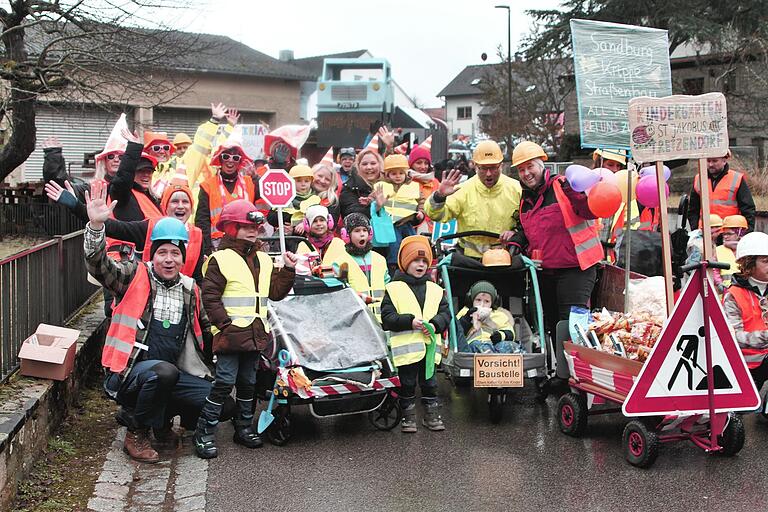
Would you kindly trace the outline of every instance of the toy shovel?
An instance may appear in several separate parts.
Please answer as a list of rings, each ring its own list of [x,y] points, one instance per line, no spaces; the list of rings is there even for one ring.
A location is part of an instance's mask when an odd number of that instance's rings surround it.
[[[262,434],[271,424],[275,419],[272,411],[274,407],[276,396],[274,390],[280,377],[279,371],[278,371],[268,405],[266,409],[260,413],[257,430],[258,434]],[[283,368],[288,364],[289,358],[289,354],[287,350],[283,349],[278,354],[279,367]]]
[[[430,379],[434,375],[435,367],[435,360],[437,341],[435,332],[433,326],[429,323],[423,323],[430,336],[430,343],[426,346],[425,365],[425,379]]]

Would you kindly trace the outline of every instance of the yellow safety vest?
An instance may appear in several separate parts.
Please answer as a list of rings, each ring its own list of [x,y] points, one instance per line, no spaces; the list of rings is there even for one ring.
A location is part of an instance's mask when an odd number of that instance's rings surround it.
[[[736,261],[735,254],[733,251],[723,245],[716,246],[716,257],[718,262],[730,264],[730,269],[727,270],[723,269],[720,270],[720,274],[723,280],[723,284],[726,286],[730,286],[731,282],[731,276],[735,273],[740,272],[740,267]]]
[[[505,330],[514,331],[514,325],[511,323],[509,315],[502,308],[499,308],[492,310],[490,318],[484,321],[481,328],[481,332],[473,335],[469,341],[479,340],[480,341],[490,341],[492,333],[499,330]],[[461,318],[467,314],[469,308],[465,307],[457,313],[457,318]]]
[[[257,292],[252,273],[245,260],[232,249],[224,249],[213,253],[209,259],[205,261],[202,270],[204,276],[207,272],[208,264],[211,258],[216,258],[220,271],[227,281],[222,297],[222,302],[234,326],[242,328],[250,326],[257,317],[261,320],[267,333],[270,331],[268,322],[266,321],[268,300],[273,266],[272,260],[266,253],[256,252],[259,264],[258,289]],[[214,335],[220,331],[213,325],[211,329]]]
[[[413,292],[406,283],[399,281],[393,281],[386,286],[387,292],[398,314],[410,314],[425,321],[429,321],[437,315],[440,303],[444,295],[444,289],[431,281],[426,281],[426,293],[423,309],[419,307],[418,301]],[[390,338],[390,346],[395,366],[399,367],[418,362],[426,356],[426,346],[430,341],[430,337],[419,330],[410,330],[406,331],[393,332]],[[439,364],[441,360],[441,351],[436,349],[435,358],[435,365]],[[441,336],[437,334],[437,343],[441,344]]]
[[[384,194],[387,199],[384,208],[391,217],[394,223],[406,218],[412,216],[417,212],[420,195],[420,189],[419,184],[415,182],[402,184],[396,192],[394,186],[389,183],[382,183],[382,189]]]
[[[291,225],[295,226],[299,224],[304,220],[307,209],[311,206],[320,204],[321,200],[318,196],[313,194],[306,199],[300,202],[298,210],[292,206],[283,208],[283,211],[291,215]]]
[[[370,296],[374,302],[368,305],[380,323],[380,306],[383,299],[385,287],[385,276],[387,268],[386,258],[373,251],[368,253],[371,257],[371,275],[370,282],[355,260],[347,253],[343,243],[337,243],[333,242],[325,253],[322,263],[324,265],[339,265],[347,262],[349,285],[357,292]]]

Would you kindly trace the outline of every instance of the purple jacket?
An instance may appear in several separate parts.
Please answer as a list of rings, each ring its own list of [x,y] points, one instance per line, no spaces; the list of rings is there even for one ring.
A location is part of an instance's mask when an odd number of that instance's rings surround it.
[[[585,219],[593,219],[597,217],[589,210],[586,194],[574,191],[563,176],[550,176],[549,171],[545,171],[545,183],[537,190],[531,190],[524,186],[520,209],[520,218],[522,230],[513,240],[521,246],[530,258],[535,250],[541,251],[542,269],[578,268],[579,264],[571,237],[565,226],[564,217],[555,196],[553,185],[554,180],[560,180],[562,190],[568,198],[575,214]]]

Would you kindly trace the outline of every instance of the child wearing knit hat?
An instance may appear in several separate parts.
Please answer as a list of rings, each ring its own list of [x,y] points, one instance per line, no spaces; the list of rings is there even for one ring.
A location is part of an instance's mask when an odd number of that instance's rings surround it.
[[[387,286],[381,309],[383,329],[391,332],[390,344],[395,365],[400,379],[400,404],[403,411],[401,431],[405,433],[417,432],[416,415],[416,386],[420,386],[422,403],[425,409],[424,426],[433,431],[443,431],[445,427],[439,413],[439,404],[437,396],[437,381],[434,374],[434,366],[440,363],[441,335],[450,324],[450,313],[443,288],[430,280],[428,270],[433,258],[429,239],[418,234],[404,239],[398,253],[398,272]]]
[[[517,353],[523,351],[521,345],[515,342],[514,318],[510,312],[498,305],[498,293],[493,284],[487,281],[477,281],[470,289],[467,295],[467,305],[456,315],[463,330],[468,344],[467,351],[475,353]]]

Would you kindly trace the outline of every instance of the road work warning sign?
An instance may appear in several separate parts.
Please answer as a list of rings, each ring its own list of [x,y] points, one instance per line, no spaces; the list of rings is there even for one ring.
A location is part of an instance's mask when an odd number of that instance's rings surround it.
[[[476,354],[474,358],[474,387],[523,387],[523,356],[520,354]]]

